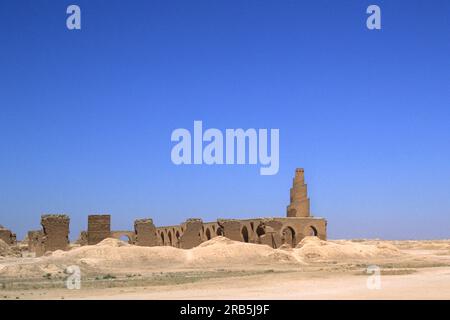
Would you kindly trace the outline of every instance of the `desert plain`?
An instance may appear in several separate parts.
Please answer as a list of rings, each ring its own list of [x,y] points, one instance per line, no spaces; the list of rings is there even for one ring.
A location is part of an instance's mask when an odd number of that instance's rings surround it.
[[[358,239],[354,240],[334,240],[324,241],[314,237],[306,237],[294,248],[284,245],[276,250],[268,246],[234,241],[218,236],[191,249],[181,249],[167,246],[149,247],[136,246],[116,239],[108,238],[95,245],[79,247],[73,244],[70,250],[50,252],[41,257],[32,257],[19,245],[13,247],[0,242],[0,299],[225,299],[432,299],[450,299],[450,240],[411,240],[395,241]],[[74,284],[74,269],[79,269],[79,290]]]

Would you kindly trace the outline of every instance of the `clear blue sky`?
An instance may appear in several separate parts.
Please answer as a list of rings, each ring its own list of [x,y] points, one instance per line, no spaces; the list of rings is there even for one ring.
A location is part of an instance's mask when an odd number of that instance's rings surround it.
[[[330,238],[378,237],[383,238],[450,238],[450,2],[445,0],[421,1],[325,1],[235,0],[87,1],[1,0],[0,10],[0,224],[13,229],[21,239],[27,230],[39,228],[41,213],[68,213],[71,217],[71,239],[87,226],[87,214],[110,212],[114,229],[131,229],[135,218],[152,217],[157,225],[177,224],[190,217],[200,217],[207,221],[222,217],[244,218],[285,215],[291,181],[296,167],[304,167],[309,188],[313,215],[327,217]],[[280,172],[274,176],[259,176],[259,166],[174,166],[170,158],[172,130],[183,127],[191,129],[195,120],[202,120],[206,128],[280,128]],[[66,7],[74,2],[82,9],[82,31],[69,31],[66,27]],[[377,3],[382,9],[382,31],[369,31],[366,27],[366,7]]]

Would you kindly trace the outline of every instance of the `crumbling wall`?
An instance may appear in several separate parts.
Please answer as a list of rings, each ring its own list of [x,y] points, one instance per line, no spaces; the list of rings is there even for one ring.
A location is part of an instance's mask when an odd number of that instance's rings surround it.
[[[267,245],[273,248],[277,248],[281,246],[283,241],[282,240],[281,227],[282,229],[282,223],[273,219],[264,219],[258,227],[257,231],[258,235],[259,243]]]
[[[36,256],[41,256],[45,253],[44,242],[44,232],[41,230],[35,230],[33,231],[29,231],[27,236],[28,240],[28,251],[31,252],[35,253]]]
[[[80,245],[81,246],[82,246],[88,245],[88,233],[85,231],[81,231],[79,236],[75,243]]]
[[[45,251],[66,250],[68,249],[69,241],[69,227],[70,219],[67,215],[59,214],[54,215],[43,215],[41,218],[41,224],[43,228],[44,237],[43,238],[43,242]]]
[[[207,241],[217,236],[216,231],[219,226],[217,222],[211,222],[209,223],[204,223],[203,226],[204,230],[203,231],[203,238],[202,236],[203,241]]]
[[[16,235],[9,230],[0,225],[0,239],[4,241],[5,243],[9,245],[13,245],[16,244]]]
[[[199,245],[202,241],[202,235],[201,237],[203,223],[201,219],[188,219],[183,225],[183,229],[184,231],[180,238],[180,248],[189,249]]]
[[[232,240],[239,241],[243,241],[243,239],[241,233],[241,223],[239,220],[229,219],[220,219],[218,220],[218,224],[223,230],[223,236]]]
[[[152,219],[139,219],[134,221],[135,237],[136,245],[143,246],[157,246],[157,237],[156,228],[154,224]]]
[[[88,215],[88,245],[94,245],[111,236],[111,215]]]
[[[109,237],[112,238],[113,238],[127,242],[130,244],[135,244],[136,240],[135,239],[136,235],[135,231],[130,231],[124,230],[118,231],[114,230],[116,231],[111,231]],[[125,239],[126,237],[126,241]]]

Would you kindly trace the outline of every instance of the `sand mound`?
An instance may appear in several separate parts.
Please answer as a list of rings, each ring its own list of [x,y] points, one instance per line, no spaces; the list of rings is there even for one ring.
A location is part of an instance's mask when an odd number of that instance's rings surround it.
[[[229,245],[234,243],[237,241],[234,241],[222,236],[217,236],[205,242],[201,243],[198,247],[207,247],[213,245]]]
[[[296,247],[295,252],[301,257],[306,259],[329,260],[339,260],[344,261],[350,259],[361,259],[379,257],[393,257],[403,254],[395,246],[386,243],[378,244],[363,244],[342,240],[333,242],[320,240],[318,237],[305,237]]]
[[[131,246],[130,244],[121,240],[112,238],[107,238],[97,244],[96,245],[96,246],[100,246],[117,247],[122,247]]]
[[[265,264],[276,264],[289,262],[296,263],[300,262],[298,259],[285,251],[279,250],[275,250],[268,246],[234,241],[224,237],[220,236],[207,241],[192,249],[188,250],[188,263],[191,265],[206,265],[204,266],[227,265],[256,264],[260,265]]]
[[[130,245],[122,241],[114,239],[106,239],[96,245],[78,247],[67,251],[56,251],[47,256],[40,257],[26,264],[2,267],[0,266],[0,275],[6,277],[21,274],[29,276],[35,273],[41,276],[47,273],[55,274],[60,272],[70,265],[76,265],[86,271],[98,273],[111,272],[131,272],[131,270],[140,270],[140,272],[159,270],[183,269],[196,267],[204,269],[213,268],[239,268],[265,265],[270,266],[278,266],[288,264],[303,264],[302,260],[291,252],[284,250],[275,250],[268,246],[247,243],[235,241],[222,237],[216,237],[192,249],[180,249],[167,246],[145,247]],[[53,266],[54,271],[49,271],[49,266]]]
[[[33,274],[40,275],[62,273],[69,265],[77,265],[85,272],[99,273],[114,272],[155,272],[185,269],[202,269],[200,270],[223,268],[252,268],[262,266],[269,266],[274,268],[282,266],[297,267],[321,261],[346,262],[356,260],[387,258],[395,257],[402,254],[395,246],[385,243],[362,244],[349,241],[323,241],[315,237],[308,237],[302,240],[295,249],[285,245],[277,250],[268,246],[235,241],[222,237],[216,237],[191,249],[181,249],[167,246],[145,247],[137,246],[115,239],[106,239],[98,244],[73,248],[68,251],[56,251],[47,256],[40,257],[30,261],[24,261],[14,265],[6,264],[0,264],[0,275],[4,277],[23,275],[29,276]]]
[[[44,276],[63,275],[65,267],[52,264],[9,264],[4,266],[0,265],[0,278],[29,278],[38,277],[40,278]]]
[[[130,245],[122,241],[114,239],[106,239],[95,246],[85,246],[66,251],[56,251],[48,257],[43,257],[54,263],[87,265],[93,267],[142,267],[147,269],[162,268],[177,268],[197,266],[209,267],[238,265],[251,263],[256,264],[268,264],[290,262],[296,263],[300,260],[283,250],[275,250],[267,246],[245,243],[231,240],[224,237],[216,237],[194,248],[185,250],[167,246],[145,247]]]

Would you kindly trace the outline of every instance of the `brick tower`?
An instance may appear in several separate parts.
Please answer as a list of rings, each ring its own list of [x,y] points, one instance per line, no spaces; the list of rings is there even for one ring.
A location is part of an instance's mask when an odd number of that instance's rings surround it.
[[[287,217],[310,217],[310,201],[307,195],[307,186],[304,182],[304,168],[297,168],[295,174],[293,181],[293,185],[290,191],[290,203],[287,209]]]

